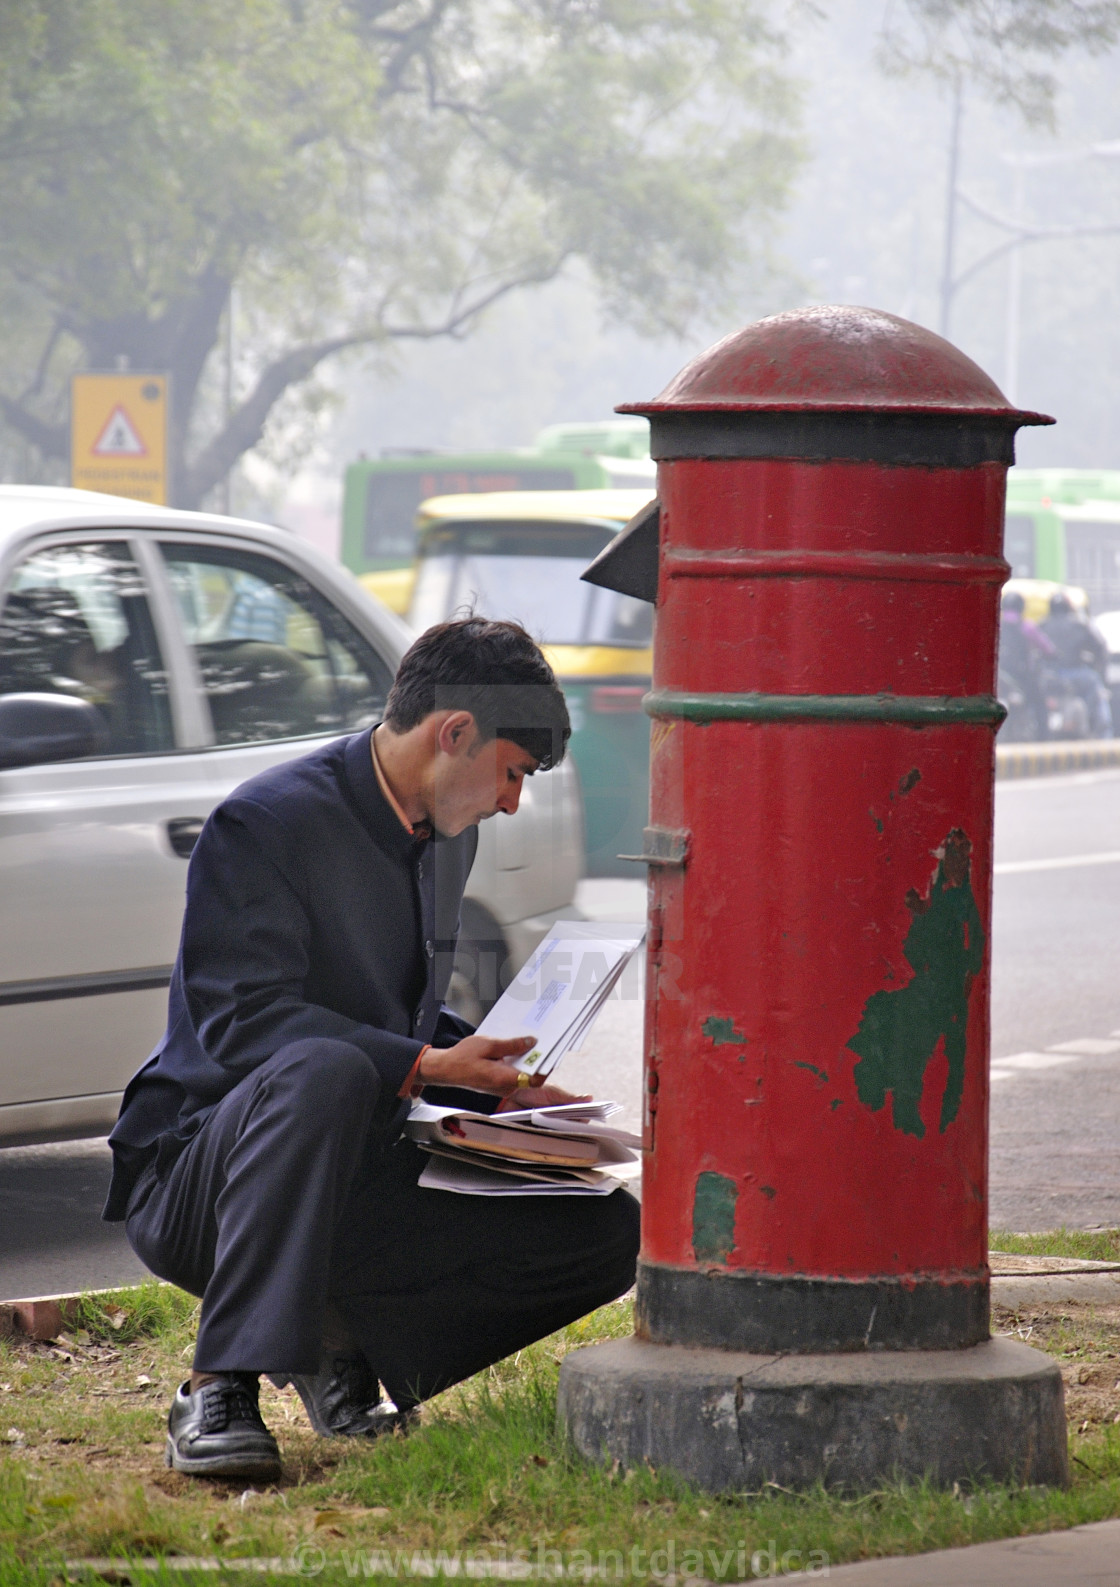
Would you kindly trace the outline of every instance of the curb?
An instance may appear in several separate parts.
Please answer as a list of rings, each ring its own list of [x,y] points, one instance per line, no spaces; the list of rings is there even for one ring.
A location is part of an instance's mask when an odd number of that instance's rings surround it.
[[[991,1305],[1011,1312],[1024,1305],[1065,1304],[1120,1304],[1120,1264],[1083,1262],[1066,1269],[1057,1265],[1064,1259],[1028,1259],[1046,1263],[1046,1271],[991,1274]],[[85,1297],[118,1293],[122,1285],[76,1293],[23,1298],[0,1302],[0,1338],[22,1337],[38,1342],[50,1342],[64,1328],[76,1322],[79,1303]]]
[[[39,1342],[48,1342],[56,1337],[62,1328],[76,1321],[79,1305],[83,1298],[117,1293],[123,1288],[132,1286],[117,1286],[88,1290],[79,1293],[21,1298],[0,1302],[0,1338],[19,1336]]]
[[[1112,1272],[1037,1275],[1031,1274],[994,1277],[991,1282],[991,1304],[1013,1312],[1022,1306],[1055,1304],[1120,1305],[1120,1273]]]
[[[840,1587],[994,1587],[1054,1587],[1054,1583],[1098,1584],[1103,1587],[1116,1581],[1117,1550],[1120,1545],[1120,1521],[1113,1519],[1063,1530],[1029,1534],[913,1555],[898,1555],[830,1567],[828,1577]],[[787,1579],[808,1581],[808,1574]]]
[[[992,1305],[1013,1312],[1022,1306],[1057,1304],[1120,1305],[1120,1263],[1100,1260],[1014,1254],[993,1250],[989,1254]]]
[[[33,1299],[0,1304],[0,1337],[12,1337],[17,1335],[43,1343],[54,1339],[76,1310],[72,1304],[68,1305],[61,1299]]]
[[[1017,779],[1120,766],[1120,740],[1083,740],[1063,743],[1028,743],[1020,745],[996,745],[996,780]]]

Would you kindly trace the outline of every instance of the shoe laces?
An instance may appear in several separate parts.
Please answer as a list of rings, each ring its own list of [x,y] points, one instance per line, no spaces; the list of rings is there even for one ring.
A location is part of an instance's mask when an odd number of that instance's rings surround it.
[[[256,1398],[245,1384],[237,1382],[215,1382],[204,1385],[201,1391],[202,1398],[201,1431],[206,1434],[220,1431],[234,1423],[249,1423],[253,1425],[263,1425]]]

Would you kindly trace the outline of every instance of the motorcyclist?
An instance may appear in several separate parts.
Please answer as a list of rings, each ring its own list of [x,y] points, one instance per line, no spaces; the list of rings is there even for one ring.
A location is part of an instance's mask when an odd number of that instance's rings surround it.
[[[1097,738],[1112,738],[1111,700],[1105,681],[1109,649],[1099,630],[1075,609],[1067,594],[1059,590],[1051,597],[1048,616],[1041,625],[1041,631],[1052,643],[1056,652],[1056,664],[1062,675],[1086,704],[1090,720],[1090,733]]]
[[[1056,652],[1053,643],[1025,614],[1025,603],[1022,594],[1016,591],[1008,591],[1002,596],[999,645],[999,666],[1021,690],[1028,711],[1035,725],[1034,737],[1039,741],[1048,737],[1048,717],[1043,686],[1042,671],[1044,664],[1055,662]]]

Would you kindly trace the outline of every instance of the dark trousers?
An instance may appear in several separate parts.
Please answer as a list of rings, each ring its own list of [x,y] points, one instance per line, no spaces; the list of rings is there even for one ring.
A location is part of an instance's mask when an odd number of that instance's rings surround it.
[[[426,1156],[408,1140],[387,1141],[373,1123],[379,1080],[370,1060],[357,1048],[335,1040],[304,1040],[284,1048],[230,1091],[162,1178],[149,1167],[131,1198],[126,1228],[133,1249],[154,1273],[203,1298],[194,1367],[199,1371],[314,1372],[319,1366],[324,1310],[329,1300],[342,1315],[387,1392],[402,1408],[427,1398],[623,1293],[634,1280],[640,1210],[631,1195],[484,1198],[418,1188]]]

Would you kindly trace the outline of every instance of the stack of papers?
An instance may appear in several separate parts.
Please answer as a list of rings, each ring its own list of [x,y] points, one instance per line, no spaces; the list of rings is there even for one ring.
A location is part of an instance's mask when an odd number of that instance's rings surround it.
[[[562,920],[555,925],[477,1029],[479,1034],[500,1039],[531,1035],[537,1039],[534,1049],[511,1065],[541,1080],[552,1074],[567,1051],[578,1049],[645,936],[645,923],[607,924]]]
[[[619,1109],[616,1103],[569,1104],[533,1110],[520,1110],[490,1115],[420,1103],[413,1105],[405,1132],[432,1156],[419,1181],[420,1186],[476,1195],[608,1194],[619,1187],[620,1176],[639,1161],[633,1148],[641,1146],[640,1138],[610,1126],[604,1120]]]

